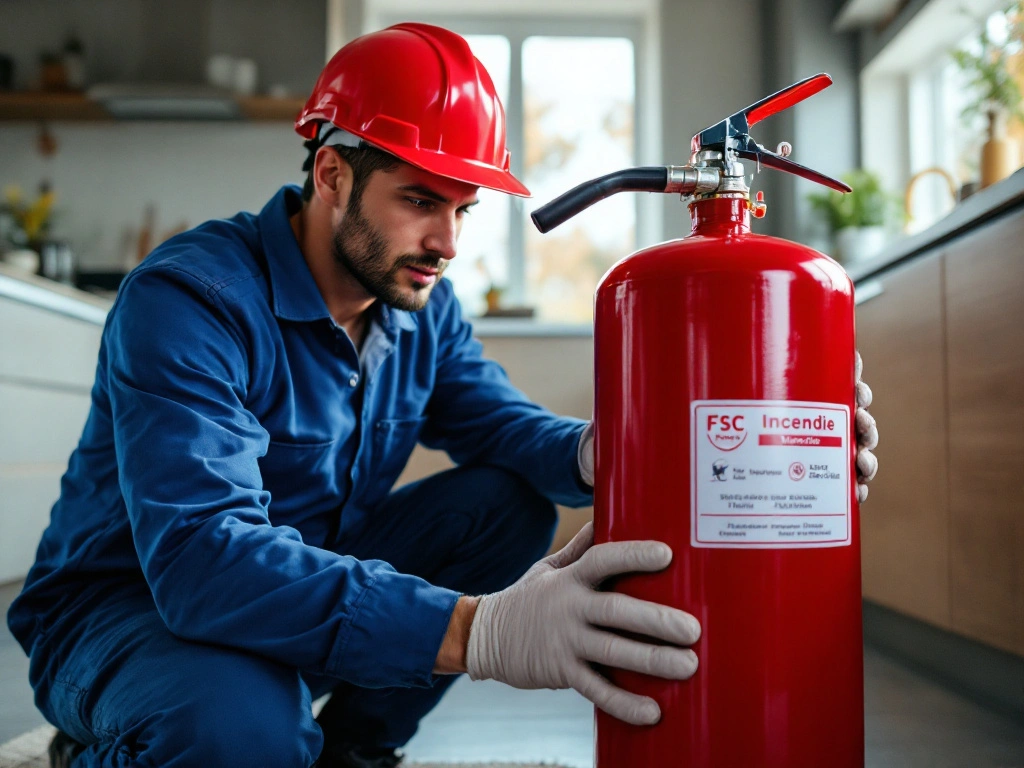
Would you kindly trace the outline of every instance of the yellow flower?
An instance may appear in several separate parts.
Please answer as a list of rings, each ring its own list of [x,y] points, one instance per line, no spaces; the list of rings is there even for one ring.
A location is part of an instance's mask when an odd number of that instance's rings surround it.
[[[17,185],[7,185],[4,190],[4,197],[6,202],[12,209],[20,205],[22,200],[22,193],[21,188]]]
[[[29,241],[36,239],[46,226],[55,198],[55,192],[47,191],[39,196],[35,203],[23,214],[22,226]]]

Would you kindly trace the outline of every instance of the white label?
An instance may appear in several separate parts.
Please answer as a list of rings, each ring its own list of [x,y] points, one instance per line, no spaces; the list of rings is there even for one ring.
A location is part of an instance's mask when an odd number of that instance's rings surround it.
[[[720,400],[691,403],[691,544],[696,547],[760,548],[829,547],[851,544],[851,499],[848,407],[831,403],[776,401]]]

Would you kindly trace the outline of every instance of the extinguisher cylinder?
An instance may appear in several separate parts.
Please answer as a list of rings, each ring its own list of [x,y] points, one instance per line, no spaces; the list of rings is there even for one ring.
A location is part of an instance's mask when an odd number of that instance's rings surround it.
[[[673,548],[673,562],[664,572],[619,578],[605,588],[684,610],[699,619],[703,635],[692,647],[700,664],[691,680],[673,681],[615,669],[602,670],[616,686],[657,700],[663,716],[656,726],[632,726],[597,712],[596,768],[864,768],[864,730],[859,518],[856,496],[855,357],[853,285],[839,263],[802,245],[750,232],[750,202],[744,198],[695,200],[692,236],[647,248],[621,260],[601,279],[595,302],[595,541],[659,540]]]

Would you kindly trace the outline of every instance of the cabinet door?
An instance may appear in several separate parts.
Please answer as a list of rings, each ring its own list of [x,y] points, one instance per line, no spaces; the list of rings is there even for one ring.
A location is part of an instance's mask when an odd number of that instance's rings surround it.
[[[1017,211],[952,244],[947,249],[946,299],[950,422],[951,588],[952,625],[955,630],[1009,651],[1024,654],[1024,257],[1020,246],[1024,240],[1024,216]]]
[[[949,588],[946,423],[942,310],[942,256],[936,255],[916,260],[910,266],[878,280],[883,292],[857,307],[857,342],[864,361],[864,378],[874,391],[874,402],[870,410],[879,423],[880,442],[876,452],[881,467],[861,512],[863,587],[865,598],[944,628],[950,625]],[[857,290],[871,290],[870,282]]]

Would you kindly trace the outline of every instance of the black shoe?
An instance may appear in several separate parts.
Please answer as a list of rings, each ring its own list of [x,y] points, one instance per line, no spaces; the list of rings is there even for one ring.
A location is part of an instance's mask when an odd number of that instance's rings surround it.
[[[86,748],[59,729],[49,744],[48,751],[49,761],[51,768],[70,768],[73,759]]]
[[[394,768],[402,763],[405,756],[393,749],[368,748],[347,744],[326,745],[315,765],[315,768]]]

